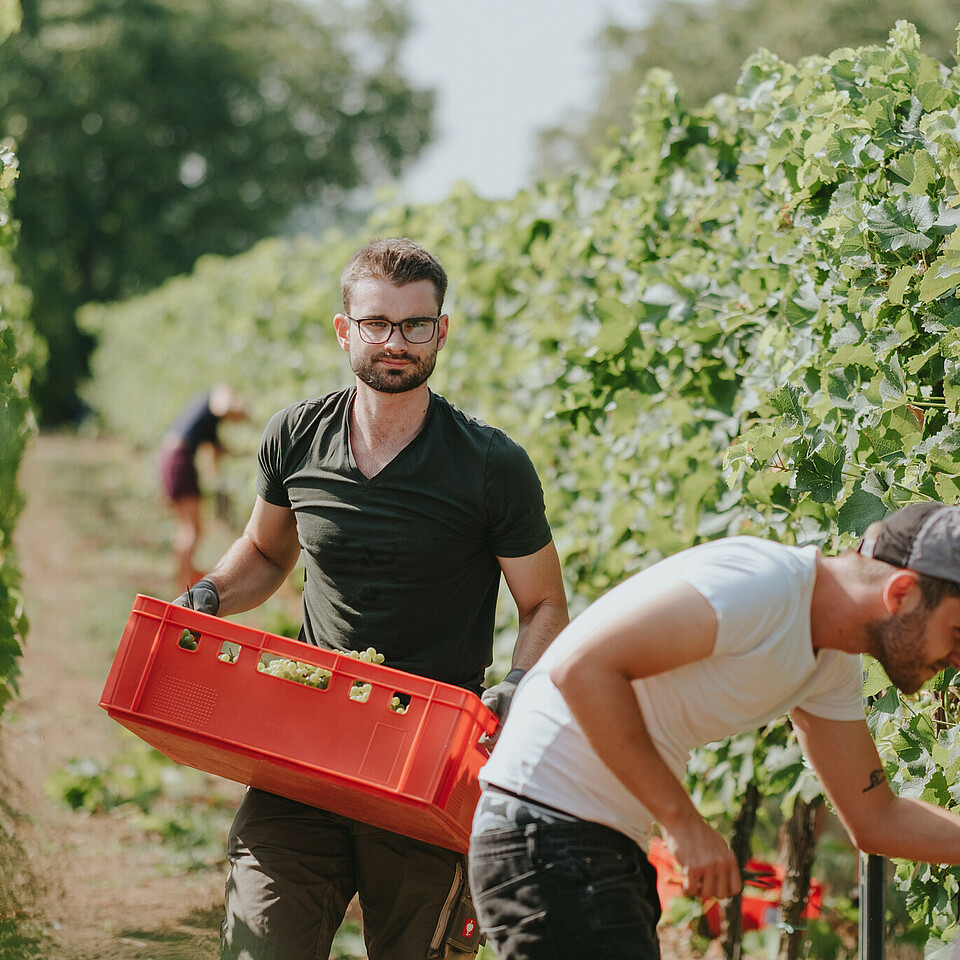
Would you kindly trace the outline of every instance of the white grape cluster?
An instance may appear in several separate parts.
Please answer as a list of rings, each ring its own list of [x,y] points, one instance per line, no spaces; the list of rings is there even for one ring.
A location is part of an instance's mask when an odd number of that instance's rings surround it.
[[[355,680],[352,685],[349,694],[350,699],[356,702],[365,703],[367,702],[372,691],[372,684],[361,680]],[[393,696],[389,703],[389,709],[401,715],[407,712],[407,706],[405,706],[398,696]]]
[[[267,662],[261,659],[257,664],[258,671],[277,677],[294,681],[323,690],[327,689],[332,674],[330,670],[295,660],[277,657]]]
[[[326,690],[332,677],[330,670],[292,659],[275,657],[269,660],[260,659],[257,664],[258,671],[283,679],[287,679],[320,689]],[[354,680],[349,691],[349,697],[353,702],[367,703],[374,687],[372,683],[361,680]],[[384,656],[376,651],[374,647],[369,647],[364,651],[349,651],[349,657],[368,663],[379,664],[384,663]],[[389,709],[401,715],[407,712],[408,706],[401,701],[400,697],[395,695],[389,701]],[[220,655],[220,660],[232,655],[226,653]]]
[[[348,697],[355,702],[366,703],[372,691],[372,684],[356,679],[351,686]],[[384,656],[376,651],[374,647],[369,647],[364,651],[349,650],[349,656],[360,661],[375,664],[383,664]]]
[[[354,659],[358,659],[364,662],[375,664],[382,664],[384,661],[384,655],[378,653],[374,647],[368,647],[365,651],[361,652],[354,650],[349,651],[349,656]]]
[[[355,680],[351,686],[349,694],[349,698],[354,701],[366,704],[372,691],[372,684],[361,680]]]
[[[359,702],[367,702],[373,686],[367,682],[355,680],[349,694],[350,699]],[[349,652],[351,658],[374,664],[382,664],[385,656],[379,653],[372,647],[368,647],[365,651],[361,652],[353,650]],[[404,714],[407,710],[407,706],[403,704],[398,696],[393,696],[389,703],[389,708],[399,714]]]

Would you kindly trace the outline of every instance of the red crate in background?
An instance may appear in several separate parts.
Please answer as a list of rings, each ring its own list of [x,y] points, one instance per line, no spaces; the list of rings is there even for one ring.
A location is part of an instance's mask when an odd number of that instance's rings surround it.
[[[758,885],[748,880],[742,891],[741,902],[742,928],[745,932],[776,924],[785,876],[785,867],[778,863],[771,864],[757,859],[749,859],[744,867],[770,878]],[[657,872],[657,892],[664,912],[675,897],[682,896],[683,874],[679,864],[669,851],[664,841],[657,836],[651,839],[647,857]],[[819,918],[823,905],[823,884],[811,877],[803,918]],[[703,917],[711,937],[719,937],[721,930],[721,916],[720,907],[716,899],[703,902]]]
[[[470,691],[257,630],[141,595],[136,598],[99,703],[110,716],[176,762],[454,850],[467,851],[473,812],[480,795],[476,775],[488,756],[477,740],[496,726],[495,716]],[[258,662],[278,656],[330,671],[326,690],[258,671]],[[350,692],[357,682],[371,685],[366,701],[351,699]],[[196,634],[196,650],[180,644],[184,629]],[[403,714],[390,707],[395,697],[407,706]]]

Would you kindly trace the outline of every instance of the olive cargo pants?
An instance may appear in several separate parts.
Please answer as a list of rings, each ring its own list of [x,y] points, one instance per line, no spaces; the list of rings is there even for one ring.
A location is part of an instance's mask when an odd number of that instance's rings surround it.
[[[483,941],[468,896],[465,859],[461,854],[251,788],[245,792],[231,828],[227,849],[230,867],[225,890],[226,917],[223,924],[221,960],[326,960],[351,899],[358,891],[369,960],[451,960],[472,957]]]

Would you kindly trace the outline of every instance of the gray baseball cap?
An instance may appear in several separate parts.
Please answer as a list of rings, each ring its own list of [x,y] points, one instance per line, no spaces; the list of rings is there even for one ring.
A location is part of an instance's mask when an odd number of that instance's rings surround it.
[[[910,569],[929,576],[960,583],[960,506],[950,506],[930,501],[909,505],[889,515],[879,522],[879,526],[869,528],[858,549],[861,554],[901,568]]]

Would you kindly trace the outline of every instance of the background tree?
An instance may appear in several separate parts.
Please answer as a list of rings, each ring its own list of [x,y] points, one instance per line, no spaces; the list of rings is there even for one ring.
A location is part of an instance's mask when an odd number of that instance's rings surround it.
[[[371,0],[348,11],[334,0],[309,6],[286,0],[26,0],[23,30],[0,48],[0,116],[5,134],[15,137],[23,171],[15,208],[23,224],[20,258],[25,282],[35,291],[34,321],[51,346],[48,377],[34,388],[45,422],[64,420],[74,412],[76,382],[85,372],[90,339],[77,331],[73,314],[81,303],[122,299],[188,270],[202,253],[233,254],[280,230],[291,212],[306,205],[341,211],[356,192],[397,174],[430,140],[433,93],[411,87],[400,75],[396,56],[409,24],[396,0]]]
[[[812,54],[827,54],[838,48],[885,43],[893,23],[902,18],[916,25],[925,54],[949,64],[955,59],[958,9],[954,0],[771,0],[713,0],[709,2],[675,1],[662,3],[650,21],[640,29],[609,24],[596,38],[600,75],[600,93],[593,108],[562,127],[547,128],[539,134],[538,166],[544,175],[554,175],[577,169],[610,140],[611,130],[630,130],[636,94],[652,68],[667,69],[673,76],[691,106],[702,105],[717,93],[733,93],[743,62],[761,47],[792,63]]]

